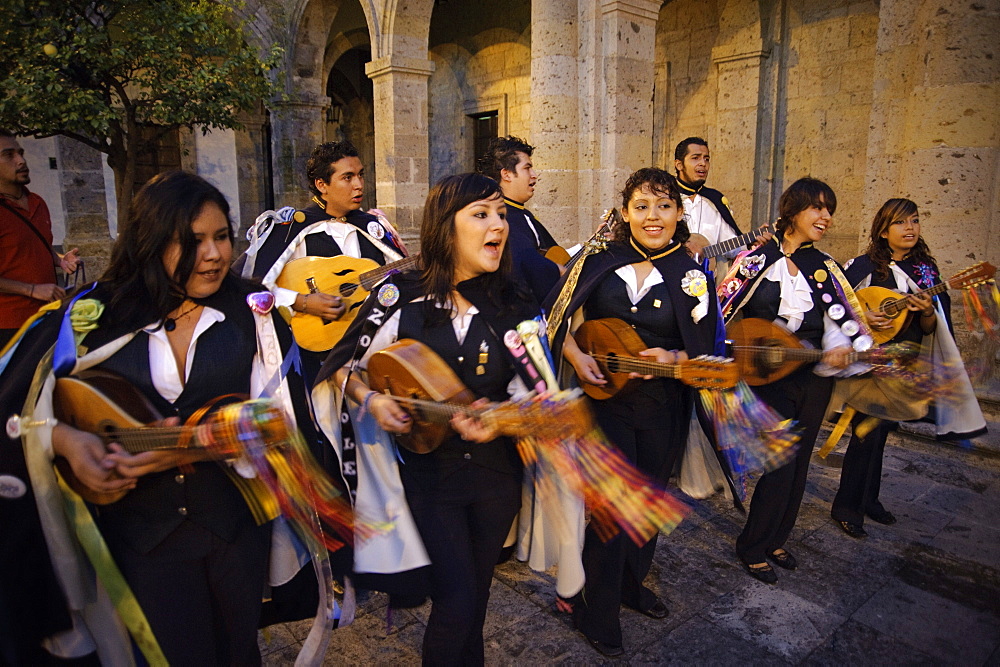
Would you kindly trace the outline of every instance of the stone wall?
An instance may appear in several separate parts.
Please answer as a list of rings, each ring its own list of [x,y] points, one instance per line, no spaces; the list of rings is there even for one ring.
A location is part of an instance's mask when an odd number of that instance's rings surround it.
[[[837,194],[838,206],[833,225],[822,244],[822,248],[842,262],[856,255],[859,250],[859,231],[866,222],[862,205],[863,200],[869,118],[873,97],[872,87],[878,12],[874,2],[813,2],[798,0],[789,3],[784,96],[786,108],[783,142],[784,158],[781,174],[784,188],[798,178],[809,175],[827,182]]]

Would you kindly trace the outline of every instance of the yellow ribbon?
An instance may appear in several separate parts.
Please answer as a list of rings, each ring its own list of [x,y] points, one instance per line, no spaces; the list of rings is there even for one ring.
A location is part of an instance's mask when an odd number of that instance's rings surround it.
[[[80,496],[70,488],[56,468],[55,475],[64,496],[67,518],[71,521],[78,540],[86,553],[98,577],[113,603],[120,617],[137,645],[151,666],[169,665],[139,604],[124,577],[114,561],[105,541],[94,523],[93,518]]]
[[[841,416],[830,435],[823,446],[818,453],[821,458],[825,458],[832,451],[846,431],[847,427],[850,423],[856,413],[854,408],[846,406]]]

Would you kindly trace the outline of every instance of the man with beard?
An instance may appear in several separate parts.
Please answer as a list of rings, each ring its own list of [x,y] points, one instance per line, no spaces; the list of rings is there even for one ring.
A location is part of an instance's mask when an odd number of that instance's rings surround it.
[[[0,128],[0,350],[4,347],[24,322],[44,304],[63,298],[66,292],[57,284],[55,268],[60,267],[65,273],[75,272],[78,261],[76,248],[62,256],[52,248],[51,218],[45,201],[26,187],[30,182],[29,168],[24,156],[24,151],[13,134]]]
[[[683,206],[692,238],[688,243],[689,249],[696,254],[700,253],[704,247],[731,239],[741,234],[731,212],[727,198],[720,192],[705,185],[710,170],[710,154],[707,141],[698,137],[689,137],[680,142],[675,149],[675,166],[679,188],[683,199]],[[738,249],[724,255],[728,258],[736,255]]]

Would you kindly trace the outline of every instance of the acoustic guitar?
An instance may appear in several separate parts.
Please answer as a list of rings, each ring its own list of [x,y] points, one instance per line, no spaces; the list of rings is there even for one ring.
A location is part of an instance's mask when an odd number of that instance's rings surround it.
[[[585,321],[573,335],[580,349],[594,358],[607,382],[604,386],[581,383],[585,394],[596,400],[605,400],[627,389],[634,389],[642,379],[629,377],[630,373],[677,379],[686,384],[697,388],[722,389],[734,387],[739,379],[738,369],[732,360],[719,357],[703,356],[675,363],[661,363],[646,357],[639,357],[638,352],[649,348],[632,327],[622,320],[614,318],[606,318]]]
[[[749,232],[727,240],[711,245],[705,245],[700,253],[693,253],[693,259],[697,262],[719,256],[750,244],[766,233],[774,234],[774,224],[766,224]],[[688,242],[695,241],[699,244],[709,244],[708,239],[700,234],[692,233]]]
[[[445,362],[424,344],[412,339],[402,339],[371,356],[367,368],[369,386],[376,391],[389,395],[409,413],[413,420],[411,431],[405,434],[393,434],[400,445],[420,455],[433,451],[454,432],[448,423],[455,414],[475,416],[488,425],[498,428],[501,435],[513,436],[568,437],[586,434],[592,427],[592,417],[579,392],[563,392],[540,401],[532,396],[524,400],[495,403],[483,408],[468,407],[476,399]]]
[[[875,286],[871,286],[855,291],[865,311],[876,311],[890,319],[891,328],[872,332],[874,340],[880,344],[891,340],[910,324],[914,311],[907,309],[907,302],[913,295],[923,295],[932,296],[950,289],[958,289],[971,288],[984,283],[993,278],[997,269],[987,262],[980,262],[959,272],[946,281],[912,294],[904,295],[886,288]]]
[[[229,424],[221,422],[215,415],[209,415],[201,424],[177,426],[150,426],[163,418],[142,394],[120,376],[97,369],[90,369],[77,376],[58,378],[54,392],[54,415],[58,420],[79,430],[95,434],[107,444],[117,442],[130,454],[170,449],[210,448],[217,459],[227,458],[236,454],[238,450],[234,443],[240,439],[240,433]],[[271,444],[288,440],[288,425],[281,410],[260,404],[255,409],[254,423],[261,431],[264,441]],[[100,505],[116,502],[126,495],[127,491],[105,493],[90,489],[76,478],[67,460],[58,456],[54,462],[67,484],[88,502]]]
[[[749,385],[756,386],[768,384],[787,376],[807,362],[819,362],[822,358],[824,351],[807,347],[788,329],[774,322],[759,318],[744,318],[727,326],[727,335],[740,377]],[[859,361],[875,364],[894,362],[904,363],[914,360],[919,354],[919,346],[905,343],[883,347],[874,347],[866,351],[854,351],[848,354],[848,363]]]
[[[409,256],[382,266],[372,260],[341,255],[332,257],[305,257],[292,260],[287,263],[276,281],[278,287],[292,290],[301,294],[322,293],[341,297],[346,310],[340,319],[332,320],[305,313],[295,312],[289,322],[297,344],[310,351],[323,352],[332,349],[352,322],[359,308],[372,289],[390,275],[419,267],[419,255]]]

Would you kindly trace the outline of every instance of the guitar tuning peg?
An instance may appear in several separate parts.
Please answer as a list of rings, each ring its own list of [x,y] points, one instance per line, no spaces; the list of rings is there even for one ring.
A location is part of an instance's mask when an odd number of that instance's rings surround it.
[[[6,430],[7,436],[11,439],[15,439],[21,437],[25,431],[34,428],[49,425],[53,426],[57,424],[57,420],[51,418],[38,421],[24,421],[19,414],[14,414],[6,421]]]

